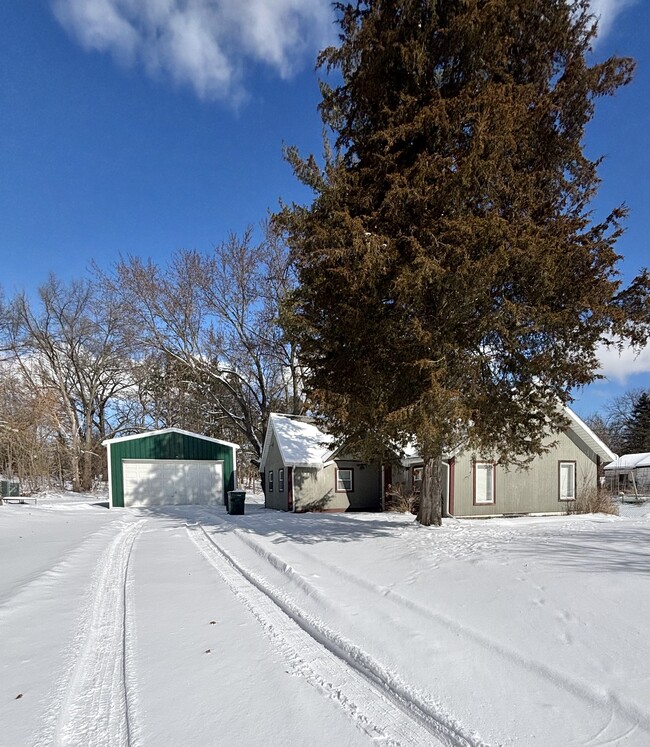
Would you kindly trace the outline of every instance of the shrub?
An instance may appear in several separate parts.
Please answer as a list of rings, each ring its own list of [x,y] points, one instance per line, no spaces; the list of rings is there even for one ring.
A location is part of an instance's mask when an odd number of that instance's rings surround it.
[[[619,515],[619,507],[614,495],[608,490],[594,486],[590,486],[579,489],[576,500],[567,505],[567,513],[572,514],[601,513],[615,515]]]
[[[402,485],[388,485],[385,500],[385,510],[392,512],[417,514],[419,509],[420,495],[412,490],[406,491],[403,490]]]

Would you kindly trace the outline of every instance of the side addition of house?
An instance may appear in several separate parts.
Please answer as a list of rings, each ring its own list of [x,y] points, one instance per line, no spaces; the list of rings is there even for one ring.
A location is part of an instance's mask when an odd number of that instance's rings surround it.
[[[534,458],[527,468],[505,467],[487,455],[482,455],[461,447],[445,455],[445,478],[443,488],[444,513],[449,516],[473,517],[529,514],[563,514],[583,492],[598,489],[601,467],[613,461],[617,457],[570,408],[565,408],[565,414],[569,422],[568,429],[548,436],[548,442],[554,444],[547,452]],[[401,465],[392,469],[392,479],[405,492],[419,492],[423,474],[423,463],[415,448],[406,453]]]
[[[331,438],[317,427],[309,418],[272,413],[269,420],[260,466],[261,475],[266,507],[287,511],[322,511],[331,512],[354,511],[381,511],[382,482],[380,466],[365,463],[342,451],[333,448]]]

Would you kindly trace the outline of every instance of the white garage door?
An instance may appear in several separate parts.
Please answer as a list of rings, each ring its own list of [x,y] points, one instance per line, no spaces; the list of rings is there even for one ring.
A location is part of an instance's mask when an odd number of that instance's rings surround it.
[[[219,461],[139,460],[123,460],[124,506],[147,506],[181,504],[221,505],[223,501],[223,463]]]

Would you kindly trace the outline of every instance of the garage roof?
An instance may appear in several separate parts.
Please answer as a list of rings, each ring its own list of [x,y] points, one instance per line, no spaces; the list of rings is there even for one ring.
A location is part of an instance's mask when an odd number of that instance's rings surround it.
[[[102,445],[107,446],[116,443],[169,433],[176,433],[195,438],[230,447],[237,450],[241,447],[237,444],[180,429],[173,427],[169,428],[150,431],[146,431],[139,433],[105,440]]]

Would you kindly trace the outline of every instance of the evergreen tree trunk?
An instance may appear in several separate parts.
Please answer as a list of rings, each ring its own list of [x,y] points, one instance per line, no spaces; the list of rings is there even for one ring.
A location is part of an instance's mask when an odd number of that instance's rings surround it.
[[[417,517],[417,521],[424,526],[440,526],[442,517],[442,484],[443,462],[442,451],[434,456],[429,456],[425,457],[423,482],[421,492],[420,508]]]

